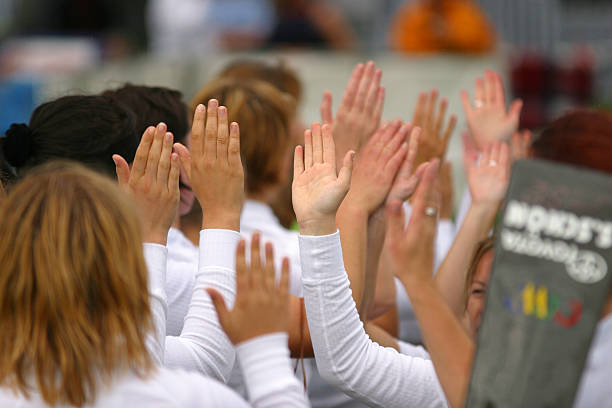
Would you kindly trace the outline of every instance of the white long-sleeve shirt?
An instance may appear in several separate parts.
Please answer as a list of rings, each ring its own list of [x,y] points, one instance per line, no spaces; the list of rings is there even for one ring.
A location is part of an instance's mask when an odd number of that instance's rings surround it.
[[[348,279],[343,263],[339,232],[326,236],[299,236],[305,304],[309,326],[319,372],[324,379],[350,395],[370,405],[392,408],[397,407],[447,407],[446,400],[438,381],[431,361],[418,357],[413,357],[399,354],[394,349],[382,347],[370,340],[364,329],[352,298]]]

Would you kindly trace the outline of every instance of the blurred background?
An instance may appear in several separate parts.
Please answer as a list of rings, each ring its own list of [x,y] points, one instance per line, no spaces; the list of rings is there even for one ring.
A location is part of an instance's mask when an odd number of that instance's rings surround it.
[[[301,114],[306,122],[319,120],[319,105],[323,90],[331,90],[337,105],[355,63],[372,58],[383,71],[383,84],[388,89],[384,117],[411,120],[418,92],[435,87],[450,101],[450,112],[459,114],[458,130],[463,128],[459,91],[464,88],[472,92],[474,79],[487,67],[499,71],[505,79],[509,97],[522,97],[525,103],[520,126],[536,129],[566,109],[578,106],[612,106],[612,1],[606,0],[0,0],[0,136],[14,122],[27,122],[34,107],[46,100],[72,93],[94,93],[126,83],[167,86],[182,91],[187,101],[209,78],[234,59],[248,57],[283,61],[297,72],[303,83]],[[448,158],[458,166],[460,162],[459,138],[454,136]]]

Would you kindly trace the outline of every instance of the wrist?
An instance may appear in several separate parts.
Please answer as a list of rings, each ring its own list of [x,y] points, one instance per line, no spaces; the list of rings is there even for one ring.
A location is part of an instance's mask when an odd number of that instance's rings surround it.
[[[240,212],[232,211],[222,211],[216,212],[204,211],[202,219],[202,229],[218,229],[231,230],[239,232],[240,230]]]
[[[306,236],[317,236],[330,235],[336,232],[337,228],[335,218],[332,214],[328,216],[304,220],[298,220],[300,230],[300,234]]]
[[[143,234],[143,243],[149,243],[158,244],[166,247],[167,243],[168,229],[164,230],[152,230],[148,231]]]

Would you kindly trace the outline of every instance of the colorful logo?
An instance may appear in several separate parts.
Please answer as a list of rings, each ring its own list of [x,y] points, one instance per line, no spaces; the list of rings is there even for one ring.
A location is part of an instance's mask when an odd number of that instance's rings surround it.
[[[504,307],[514,313],[519,313],[528,316],[533,316],[540,320],[553,320],[555,323],[564,328],[570,328],[577,324],[581,318],[583,307],[582,303],[578,300],[572,300],[568,302],[566,307],[563,307],[560,297],[550,292],[546,286],[536,287],[534,283],[529,283],[519,288],[519,292],[515,295],[504,298]],[[568,311],[563,314],[562,310]]]

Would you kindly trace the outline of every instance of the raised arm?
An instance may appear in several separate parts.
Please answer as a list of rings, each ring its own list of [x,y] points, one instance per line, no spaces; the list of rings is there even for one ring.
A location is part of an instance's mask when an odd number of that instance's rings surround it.
[[[486,237],[490,232],[507,187],[510,173],[509,169],[510,161],[508,145],[497,142],[490,145],[483,154],[478,165],[478,157],[468,135],[464,133],[464,162],[467,179],[472,201],[456,238],[435,277],[435,283],[455,315],[459,318],[463,318],[465,310],[464,293],[465,282],[468,269],[478,242]]]
[[[132,198],[139,211],[144,240],[144,254],[149,274],[149,291],[151,299],[151,308],[154,324],[153,334],[147,340],[149,351],[156,362],[161,365],[164,358],[164,352],[167,306],[165,287],[166,260],[167,254],[166,243],[168,231],[176,214],[179,200],[178,178],[179,172],[178,156],[172,152],[173,135],[168,132],[165,124],[161,123],[154,127],[149,127],[144,133],[136,153],[131,170],[125,159],[118,155],[113,155],[119,184]]]
[[[252,237],[250,253],[250,266],[246,263],[244,239],[239,243],[236,253],[236,282],[237,288],[235,302],[230,310],[223,297],[217,290],[211,288],[207,289],[213,302],[220,322],[228,336],[236,347],[251,404],[255,407],[308,407],[309,403],[302,387],[292,372],[287,345],[289,321],[289,296],[288,292],[289,272],[289,262],[287,258],[283,259],[281,276],[279,284],[275,283],[273,248],[271,244],[266,244],[264,261],[261,260],[260,240],[259,233]]]
[[[346,272],[343,265],[340,237],[336,230],[335,217],[338,208],[349,188],[351,167],[350,153],[344,158],[344,165],[336,177],[335,156],[332,135],[325,132],[323,138],[306,138],[304,150],[298,146],[295,153],[293,192],[294,207],[300,227],[300,244],[306,311],[319,372],[323,378],[352,396],[375,406],[399,407],[410,406],[428,407],[433,406],[445,406],[444,398],[438,384],[430,361],[400,355],[392,348],[384,348],[371,341],[364,330],[352,297]]]
[[[244,197],[244,175],[240,157],[240,140],[238,123],[228,124],[227,108],[218,106],[217,100],[210,100],[207,109],[202,105],[197,106],[194,116],[192,131],[192,147],[191,156],[184,146],[175,144],[192,185],[194,191],[203,209],[202,230],[200,234],[199,263],[193,295],[181,335],[176,337],[166,337],[166,366],[195,370],[225,382],[229,377],[235,361],[235,349],[221,327],[209,296],[204,289],[213,288],[223,296],[227,304],[232,305],[236,294],[235,271],[235,249],[239,239],[239,220]]]
[[[392,264],[395,273],[401,281],[409,295],[427,347],[442,387],[451,406],[456,407],[463,406],[473,355],[474,345],[433,283],[432,276],[434,257],[433,243],[436,229],[436,215],[438,208],[437,176],[439,163],[436,158],[428,167],[414,197],[414,204],[408,225],[405,230],[405,215],[400,201],[391,202],[388,207],[389,225],[388,239]]]

